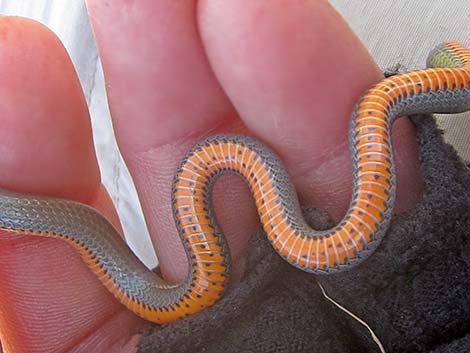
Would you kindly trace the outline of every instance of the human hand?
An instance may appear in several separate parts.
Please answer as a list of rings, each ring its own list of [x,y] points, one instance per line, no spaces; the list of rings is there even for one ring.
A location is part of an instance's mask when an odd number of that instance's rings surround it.
[[[181,281],[186,274],[185,256],[174,226],[170,200],[171,181],[179,160],[190,147],[202,137],[220,132],[239,132],[257,136],[279,153],[293,179],[302,203],[325,208],[337,219],[343,215],[351,196],[351,169],[347,138],[350,114],[356,101],[366,88],[381,78],[380,72],[358,40],[326,1],[306,1],[286,6],[284,1],[254,1],[242,4],[237,0],[186,2],[144,0],[132,5],[125,1],[88,0],[88,5],[106,76],[109,102],[120,150],[134,179],[164,276],[170,281]],[[101,184],[93,146],[88,114],[78,80],[66,53],[54,35],[36,23],[18,18],[1,18],[0,23],[1,128],[0,185],[5,188],[78,200],[96,208],[119,227],[119,222],[109,197]],[[55,239],[29,238],[2,233],[0,237],[0,336],[6,352],[84,351],[89,352],[132,352],[137,341],[135,334],[145,324],[110,295],[69,245]],[[215,204],[219,221],[228,239],[233,257],[235,278],[242,274],[248,239],[260,226],[248,190],[237,177],[226,177],[216,185]],[[395,123],[393,140],[398,173],[397,211],[412,206],[418,197],[420,187],[413,127],[406,119]]]

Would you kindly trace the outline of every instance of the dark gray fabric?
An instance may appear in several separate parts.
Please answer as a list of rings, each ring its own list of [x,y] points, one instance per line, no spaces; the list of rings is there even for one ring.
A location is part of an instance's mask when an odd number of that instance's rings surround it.
[[[470,350],[470,334],[458,339],[456,339],[450,342],[448,342],[440,346],[433,350],[432,351],[431,353],[468,353]]]
[[[319,277],[304,273],[288,265],[273,251],[262,234],[253,238],[248,261],[248,271],[242,282],[230,290],[219,303],[197,315],[168,325],[154,326],[145,333],[140,343],[140,353],[155,352],[224,352],[378,352],[377,346],[373,343],[367,330],[324,298],[316,282],[320,281],[330,296],[367,322],[380,338],[387,352],[425,352],[442,353],[470,351],[470,307],[470,241],[467,236],[470,232],[470,174],[468,169],[459,159],[452,148],[445,144],[432,118],[422,115],[415,118],[420,149],[421,170],[425,186],[423,198],[413,210],[395,216],[390,230],[376,252],[362,264],[347,272]],[[307,215],[313,226],[324,229],[330,226],[327,215],[318,211],[308,210]]]

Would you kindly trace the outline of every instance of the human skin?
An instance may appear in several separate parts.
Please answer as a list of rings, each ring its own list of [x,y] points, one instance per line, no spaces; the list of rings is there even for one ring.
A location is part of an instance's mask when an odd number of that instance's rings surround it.
[[[292,177],[302,203],[325,208],[337,220],[345,213],[351,194],[351,167],[347,139],[350,112],[363,91],[383,77],[371,57],[343,20],[326,1],[305,1],[257,0],[242,3],[238,0],[206,1],[143,0],[138,2],[89,0],[87,4],[103,64],[111,113],[119,147],[134,180],[164,277],[173,283],[182,280],[187,272],[186,259],[174,226],[170,201],[171,180],[181,157],[195,142],[208,135],[223,132],[247,133],[260,139],[279,153]],[[0,150],[0,186],[18,191],[62,197],[84,202],[98,209],[120,229],[119,222],[111,201],[102,185],[93,145],[88,111],[76,74],[64,49],[54,34],[32,20],[4,17],[0,19]],[[134,334],[147,325],[113,298],[89,270],[72,247],[57,239],[34,238],[0,233],[0,338],[6,352],[134,352],[139,337]],[[248,188],[236,176],[226,176],[216,184],[214,199],[218,217],[232,251],[235,281],[242,275],[248,239],[260,227]],[[412,207],[419,197],[421,188],[413,126],[407,119],[399,119],[392,130],[398,181],[397,212]]]

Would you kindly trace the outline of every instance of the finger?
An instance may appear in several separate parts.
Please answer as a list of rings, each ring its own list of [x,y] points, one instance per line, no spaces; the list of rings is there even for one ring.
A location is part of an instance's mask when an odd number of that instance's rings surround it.
[[[2,128],[0,132],[0,163],[2,167],[0,174],[0,187],[17,191],[63,197],[85,202],[96,207],[118,225],[117,219],[109,198],[100,184],[100,176],[94,153],[89,117],[78,79],[66,52],[56,37],[44,27],[33,21],[11,17],[1,17],[0,22],[0,80],[0,113]],[[68,351],[79,345],[93,347],[93,342],[100,336],[100,345],[110,345],[125,338],[140,322],[111,297],[97,279],[81,260],[79,254],[67,244],[57,239],[34,238],[8,234],[3,231],[0,235],[0,294],[0,337],[6,351],[23,352]],[[106,330],[113,323],[121,328],[113,331]]]
[[[138,7],[126,1],[114,1],[111,7],[107,1],[89,0],[87,4],[103,64],[114,127],[120,150],[133,177],[164,277],[172,281],[179,281],[187,275],[186,257],[177,235],[171,210],[171,184],[178,163],[189,148],[203,136],[222,131],[244,131],[236,112],[217,82],[207,61],[197,31],[195,12],[195,1],[176,2],[172,0],[154,1],[150,0],[140,1]],[[217,214],[223,230],[229,240],[232,256],[235,260],[240,258],[239,254],[244,251],[248,237],[257,229],[258,223],[251,199],[244,184],[240,180],[231,178],[218,183],[214,197]],[[234,263],[235,271],[240,271],[242,265]]]
[[[381,79],[382,75],[368,53],[343,20],[326,1],[300,1],[286,6],[284,1],[267,1],[259,0],[247,2],[229,0],[224,2],[200,1],[198,14],[200,31],[209,60],[218,79],[248,128],[267,142],[282,156],[293,179],[302,203],[325,208],[337,219],[343,216],[351,198],[351,166],[347,132],[351,112],[355,103],[367,87]],[[408,120],[401,120],[394,126],[393,140],[398,172],[398,187],[397,210],[413,206],[419,194],[420,186],[413,126]]]

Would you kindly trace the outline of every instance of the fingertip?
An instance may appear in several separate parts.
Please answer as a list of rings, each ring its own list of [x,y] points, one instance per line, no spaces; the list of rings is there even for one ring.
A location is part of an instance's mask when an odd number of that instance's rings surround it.
[[[217,76],[248,127],[257,135],[287,154],[288,150],[302,150],[306,142],[311,148],[311,160],[322,154],[321,150],[336,144],[334,137],[344,135],[347,129],[342,122],[346,122],[353,105],[364,89],[381,77],[380,72],[365,48],[337,12],[325,1],[303,1],[288,7],[281,1],[255,1],[245,4],[235,1],[227,1],[222,4],[208,1],[201,1],[199,8],[200,28],[209,59]],[[326,141],[325,135],[333,137]],[[310,131],[310,126],[316,130]]]
[[[293,179],[302,203],[326,208],[337,220],[343,215],[350,201],[352,176],[348,138],[349,122],[354,105],[366,89],[382,78],[381,72],[368,52],[343,19],[327,1],[301,1],[286,7],[283,1],[252,1],[247,4],[232,0],[222,2],[199,1],[199,27],[206,51],[215,73],[244,122],[252,132],[274,148],[280,155]],[[405,131],[396,138],[397,149],[416,151],[411,123],[405,121],[393,131]],[[416,153],[408,153],[406,158],[398,163],[399,175],[417,179],[416,162]],[[400,195],[416,195],[418,191],[415,184],[398,182],[405,186],[398,189]],[[406,173],[401,172],[406,168],[412,169]]]
[[[41,193],[78,199],[83,201],[96,190],[100,182],[100,176],[93,145],[90,121],[86,104],[77,75],[66,51],[59,39],[43,25],[35,21],[19,17],[1,17],[0,22],[0,78],[2,83],[0,87],[0,112],[2,128],[0,132],[0,166],[0,186],[33,193]]]
[[[196,1],[176,2],[172,0],[153,1],[147,0],[140,1],[138,6],[129,5],[128,1],[118,0],[111,3],[98,0],[88,0],[87,4],[102,61],[107,84],[107,90],[117,141],[137,189],[148,228],[154,243],[161,270],[165,279],[175,283],[182,280],[187,276],[187,259],[176,231],[171,206],[171,184],[180,158],[202,137],[219,132],[240,131],[244,129],[233,107],[215,78],[205,55],[196,26],[195,15]],[[257,224],[256,215],[251,208],[243,207],[249,198],[245,185],[239,183],[220,181],[226,188],[230,185],[231,195],[223,197],[223,205],[234,204],[241,207],[224,207],[224,211],[220,213],[220,224],[228,238],[234,256],[238,255]],[[127,11],[125,20],[116,22],[116,17],[120,17],[123,11]],[[214,201],[221,200],[219,192],[215,191]]]

